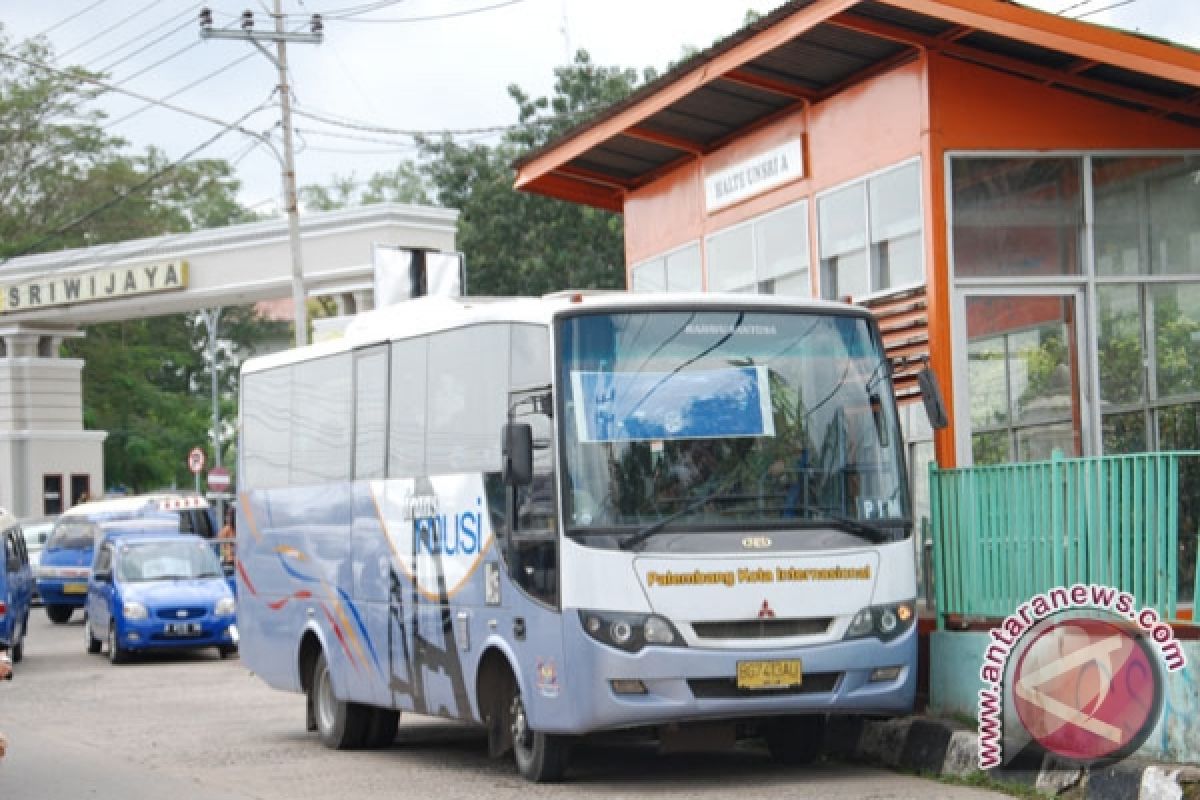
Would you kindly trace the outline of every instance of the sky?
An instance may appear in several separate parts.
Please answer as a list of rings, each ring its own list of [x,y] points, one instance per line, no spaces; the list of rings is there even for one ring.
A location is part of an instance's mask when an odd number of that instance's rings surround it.
[[[535,97],[552,94],[554,68],[567,62],[574,49],[586,49],[597,65],[663,69],[690,47],[702,49],[739,28],[748,9],[766,13],[781,4],[778,0],[281,0],[289,29],[305,29],[312,13],[324,15],[324,42],[289,44],[287,53],[295,112],[297,181],[301,185],[331,183],[337,176],[364,180],[415,155],[410,138],[395,131],[462,131],[463,140],[497,141],[495,128],[516,122],[516,106],[506,90],[513,83]],[[214,28],[237,27],[242,11],[253,10],[258,30],[270,28],[272,0],[211,0],[207,4],[169,0],[0,0],[0,23],[12,41],[44,34],[54,46],[57,66],[78,65],[107,73],[117,87],[228,123],[244,118],[243,127],[280,138],[280,114],[271,97],[278,79],[275,65],[246,41],[200,40],[197,12],[205,4],[213,10]],[[1027,0],[1034,8],[1167,38],[1200,49],[1200,0]],[[175,160],[186,156],[221,131],[223,127],[111,91],[96,102],[108,115],[109,132],[127,139],[133,152],[153,144]],[[242,182],[240,201],[264,213],[278,209],[281,195],[280,161],[269,149],[237,131],[224,135],[195,155],[230,160]],[[338,125],[301,115],[310,113],[345,124]]]

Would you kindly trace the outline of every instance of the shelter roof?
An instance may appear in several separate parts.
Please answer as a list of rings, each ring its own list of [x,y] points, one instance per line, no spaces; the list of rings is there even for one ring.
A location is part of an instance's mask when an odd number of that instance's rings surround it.
[[[1200,128],[1200,52],[1174,43],[1038,11],[1004,0],[795,0],[723,39],[517,162],[517,188],[620,212],[624,193],[644,185],[678,165],[712,151],[805,103],[816,103],[920,55],[926,50]]]

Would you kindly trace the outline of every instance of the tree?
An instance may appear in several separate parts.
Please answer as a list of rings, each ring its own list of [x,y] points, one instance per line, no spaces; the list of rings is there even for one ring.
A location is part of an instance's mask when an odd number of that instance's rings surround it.
[[[155,147],[137,155],[126,152],[127,142],[104,131],[104,115],[86,106],[99,91],[84,79],[92,75],[77,68],[55,71],[40,69],[35,64],[53,63],[53,54],[44,40],[25,41],[15,48],[0,29],[0,55],[19,56],[0,60],[0,166],[0,260],[22,254],[107,243],[229,224],[255,218],[235,200],[239,185],[226,161],[202,160],[173,164]],[[207,441],[211,415],[203,330],[192,313],[90,326],[84,338],[67,342],[63,354],[84,359],[84,423],[87,428],[108,430],[105,452],[107,482],[143,489],[191,482],[183,461],[188,448]],[[225,311],[226,358],[238,361],[259,337],[281,325],[257,320],[250,306]],[[231,418],[237,370],[225,370],[225,418]]]

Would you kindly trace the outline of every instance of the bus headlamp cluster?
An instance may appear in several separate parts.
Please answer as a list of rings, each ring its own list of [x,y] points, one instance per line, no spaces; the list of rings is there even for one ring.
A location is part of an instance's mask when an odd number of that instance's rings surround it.
[[[685,646],[683,639],[668,620],[656,614],[637,614],[587,611],[581,610],[579,614],[583,630],[594,639],[604,644],[629,652],[637,652],[649,645],[660,646]]]
[[[843,638],[850,639],[874,636],[884,641],[888,641],[896,638],[905,632],[914,624],[916,618],[915,605],[911,600],[899,603],[879,605],[862,609],[853,618]]]

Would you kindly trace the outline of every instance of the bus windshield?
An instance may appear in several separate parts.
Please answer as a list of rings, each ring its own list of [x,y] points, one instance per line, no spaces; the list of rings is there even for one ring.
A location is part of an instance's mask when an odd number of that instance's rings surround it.
[[[745,311],[600,313],[567,318],[561,322],[559,387],[562,399],[563,467],[568,531],[586,541],[590,533],[621,533],[636,538],[658,532],[833,526],[872,538],[902,537],[910,524],[898,425],[886,360],[866,318],[848,313]]]

